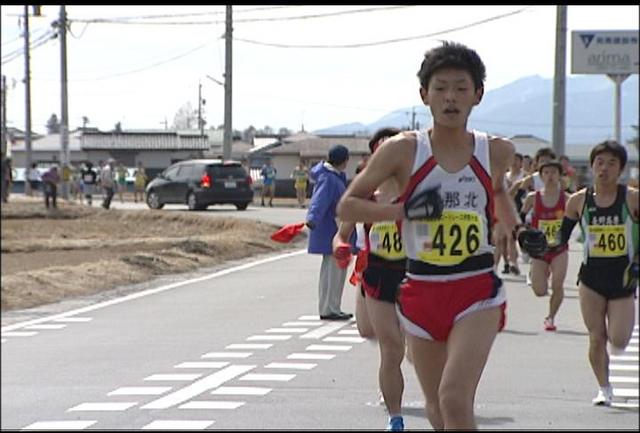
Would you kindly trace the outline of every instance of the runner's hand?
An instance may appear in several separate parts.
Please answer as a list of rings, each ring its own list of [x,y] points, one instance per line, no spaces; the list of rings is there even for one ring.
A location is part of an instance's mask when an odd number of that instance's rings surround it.
[[[337,262],[339,268],[344,269],[348,267],[351,260],[351,245],[348,243],[340,242],[334,247],[333,254]]]
[[[410,220],[419,219],[437,219],[441,217],[444,206],[443,201],[440,195],[440,186],[422,191],[407,201],[404,205],[405,216]]]
[[[540,230],[532,228],[528,228],[519,232],[517,239],[521,249],[534,258],[541,258],[547,250],[548,246],[545,234]]]

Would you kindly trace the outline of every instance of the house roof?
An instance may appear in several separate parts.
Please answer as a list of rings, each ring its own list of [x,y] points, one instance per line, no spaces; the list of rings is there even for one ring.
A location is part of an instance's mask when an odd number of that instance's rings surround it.
[[[61,134],[50,134],[32,139],[31,146],[32,151],[46,151],[48,152],[61,150]],[[77,152],[82,151],[79,135],[78,133],[69,133],[69,151],[75,151]],[[23,139],[20,140],[11,145],[11,152],[21,152],[26,151],[26,145]]]
[[[369,138],[365,137],[342,136],[338,137],[321,137],[309,135],[305,137],[295,137],[293,140],[285,139],[283,145],[264,151],[268,154],[273,156],[280,155],[298,155],[302,157],[315,157],[326,158],[331,147],[337,144],[341,144],[348,148],[351,156],[369,154],[369,150],[368,146]]]
[[[179,131],[142,131],[102,132],[86,132],[82,141],[82,148],[85,150],[123,150],[127,149],[132,150],[209,150],[210,144],[206,136],[202,136],[198,133],[189,132],[183,133]]]

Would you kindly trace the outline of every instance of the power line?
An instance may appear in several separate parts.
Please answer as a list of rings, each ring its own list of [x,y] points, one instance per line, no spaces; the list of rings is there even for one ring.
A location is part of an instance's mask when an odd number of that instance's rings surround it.
[[[234,19],[234,23],[260,22],[277,21],[285,21],[311,19],[322,18],[360,13],[376,12],[393,9],[416,7],[414,6],[390,6],[386,7],[380,7],[360,9],[345,11],[340,11],[327,13],[295,16],[279,17],[249,18]],[[225,20],[207,21],[189,21],[157,22],[126,21],[109,18],[99,18],[97,19],[70,19],[70,21],[100,24],[114,24],[137,25],[200,25],[221,24],[225,23]]]
[[[272,43],[263,42],[241,38],[234,38],[234,40],[259,45],[281,48],[356,48],[395,43],[431,37],[462,30],[521,13],[530,8],[529,6],[515,11],[492,17],[464,25],[444,30],[423,35],[399,38],[374,42],[350,44],[334,45],[327,44],[323,45],[296,45]]]
[[[51,40],[57,38],[57,33],[55,30],[51,30],[46,33],[42,35],[30,42],[29,46],[30,52],[44,45]],[[24,55],[24,48],[19,48],[3,56],[1,64],[5,64],[10,62]]]

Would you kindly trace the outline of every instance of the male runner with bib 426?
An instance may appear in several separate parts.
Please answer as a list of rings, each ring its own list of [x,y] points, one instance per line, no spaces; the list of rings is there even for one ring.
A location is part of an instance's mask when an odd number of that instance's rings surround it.
[[[481,102],[486,69],[477,53],[461,44],[447,42],[425,53],[419,73],[421,101],[429,107],[433,117],[433,127],[428,130],[405,132],[385,141],[372,156],[365,170],[352,181],[338,205],[338,217],[345,221],[400,221],[402,242],[407,256],[406,280],[400,287],[397,310],[413,355],[416,372],[425,396],[427,417],[434,429],[475,429],[474,408],[475,393],[495,336],[504,323],[505,292],[500,279],[493,273],[493,256],[490,241],[494,214],[511,230],[515,225],[520,238],[527,242],[532,232],[522,228],[512,200],[505,189],[503,180],[515,152],[512,142],[467,129],[467,121],[473,107]],[[394,179],[404,193],[397,203],[376,203],[367,199],[376,188],[389,178]],[[522,242],[526,246],[537,247],[537,243]]]

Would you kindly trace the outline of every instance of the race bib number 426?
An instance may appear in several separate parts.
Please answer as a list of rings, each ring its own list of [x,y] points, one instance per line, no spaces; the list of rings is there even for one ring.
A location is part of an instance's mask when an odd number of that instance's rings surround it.
[[[588,227],[589,233],[589,256],[594,257],[616,257],[626,255],[627,251],[625,229],[625,225],[591,225]]]
[[[418,255],[419,259],[428,263],[443,265],[455,265],[460,263],[478,250],[483,235],[482,230],[482,223],[480,215],[475,212],[452,210],[445,210],[441,218],[437,220],[421,220],[417,222],[418,238],[423,243]]]

